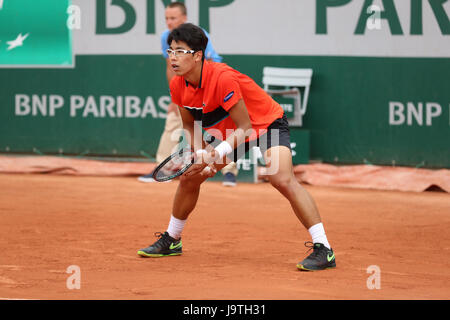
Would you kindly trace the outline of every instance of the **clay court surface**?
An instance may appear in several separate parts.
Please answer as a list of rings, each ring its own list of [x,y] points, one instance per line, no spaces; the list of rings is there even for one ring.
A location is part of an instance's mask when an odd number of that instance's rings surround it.
[[[309,235],[293,214],[287,201],[269,184],[240,184],[235,188],[224,188],[219,182],[204,183],[198,205],[187,224],[183,235],[184,255],[177,257],[149,259],[137,257],[136,250],[155,242],[154,232],[165,231],[169,220],[172,199],[178,182],[145,184],[132,177],[84,177],[36,174],[0,174],[0,299],[9,299],[276,299],[450,299],[450,195],[444,192],[423,192],[419,193],[305,186],[315,199],[324,222],[328,237],[336,255],[337,269],[311,273],[298,271],[295,264],[308,254],[303,242],[310,240]],[[82,288],[70,290],[65,286],[69,275],[66,271],[72,264],[80,267]],[[380,268],[380,289],[369,290],[367,286],[367,268],[374,265]]]

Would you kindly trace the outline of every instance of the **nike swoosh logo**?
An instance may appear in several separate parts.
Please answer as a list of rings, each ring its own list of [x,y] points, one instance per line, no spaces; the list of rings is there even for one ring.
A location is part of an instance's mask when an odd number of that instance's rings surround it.
[[[335,258],[334,252],[330,257],[328,253],[327,255],[327,259],[329,263],[330,262]]]
[[[174,245],[174,243],[171,243],[170,247],[168,248],[171,250],[179,248],[183,245],[182,244],[180,241],[178,244]]]

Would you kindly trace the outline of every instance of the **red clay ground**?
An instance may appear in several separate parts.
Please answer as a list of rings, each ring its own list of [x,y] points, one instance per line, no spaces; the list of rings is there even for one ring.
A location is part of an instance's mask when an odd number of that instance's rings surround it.
[[[0,298],[45,299],[283,299],[291,300],[310,299],[450,299],[450,195],[442,192],[409,193],[305,186],[317,202],[330,241],[336,253],[337,269],[311,273],[298,271],[295,266],[307,254],[303,242],[309,240],[309,234],[296,219],[288,203],[267,183],[255,185],[245,184],[226,189],[219,183],[208,182],[203,187],[199,202],[187,225],[183,236],[184,254],[178,257],[147,259],[136,256],[136,250],[154,242],[153,232],[165,230],[169,219],[172,198],[178,183],[142,184],[133,177],[83,177],[48,175],[0,174]],[[81,289],[68,290],[66,286],[67,268],[72,265],[80,266],[81,273]],[[381,289],[368,290],[366,282],[369,276],[366,269],[373,264],[380,268]]]

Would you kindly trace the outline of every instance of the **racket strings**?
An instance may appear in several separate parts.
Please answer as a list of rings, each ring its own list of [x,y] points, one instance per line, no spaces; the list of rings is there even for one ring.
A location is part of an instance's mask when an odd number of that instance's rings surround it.
[[[160,181],[166,181],[172,179],[177,176],[181,174],[193,163],[194,159],[194,154],[191,150],[187,149],[183,149],[173,154],[155,170],[154,176],[155,180]]]

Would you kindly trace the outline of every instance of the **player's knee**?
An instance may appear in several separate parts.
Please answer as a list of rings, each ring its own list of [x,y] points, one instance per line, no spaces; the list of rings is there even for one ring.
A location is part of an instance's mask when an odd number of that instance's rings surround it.
[[[269,180],[272,186],[279,190],[287,190],[292,186],[293,180],[293,179],[292,175],[284,174],[277,174],[275,175],[269,176]]]
[[[203,183],[205,179],[202,178],[197,175],[198,176],[194,176],[188,177],[183,175],[181,176],[180,177],[180,185],[184,188],[197,188]]]

